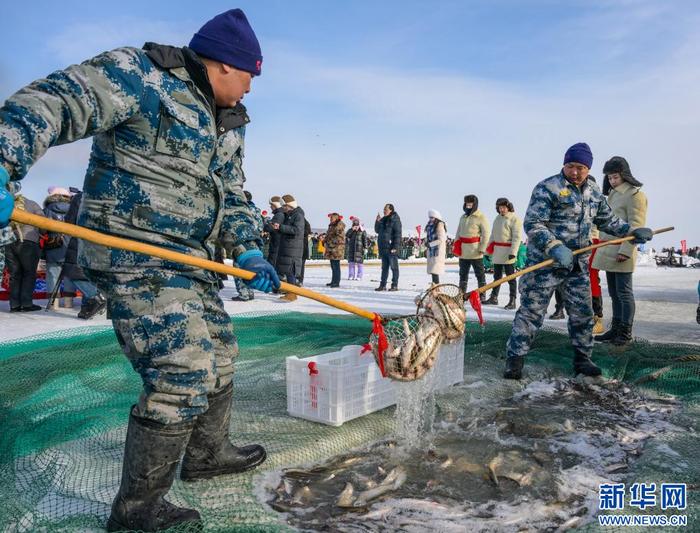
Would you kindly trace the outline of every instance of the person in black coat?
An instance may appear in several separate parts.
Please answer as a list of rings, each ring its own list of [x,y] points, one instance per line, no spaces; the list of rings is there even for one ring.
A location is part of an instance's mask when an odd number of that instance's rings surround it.
[[[277,270],[278,274],[280,273],[277,267],[277,262],[279,251],[281,235],[280,232],[274,229],[275,225],[279,226],[284,222],[285,216],[285,211],[283,208],[283,203],[281,197],[277,196],[273,196],[270,200],[270,208],[272,212],[272,217],[264,222],[263,229],[269,236],[268,254],[266,260]]]
[[[301,268],[303,252],[305,245],[304,241],[305,217],[303,209],[298,206],[293,196],[285,194],[282,198],[285,203],[285,215],[282,224],[271,223],[272,232],[279,234],[279,249],[277,254],[276,269],[280,276],[285,276],[287,283],[297,284],[297,276],[301,274]],[[295,295],[290,293],[284,297],[289,300],[296,299]]]
[[[311,228],[310,224],[307,219],[304,219],[304,226],[303,251],[301,268],[301,272],[298,278],[298,284],[303,286],[305,270],[305,265],[306,261],[310,258],[310,253],[309,244],[311,232]]]
[[[382,291],[386,290],[389,268],[392,272],[392,281],[390,290],[394,291],[398,290],[399,271],[398,258],[401,243],[402,229],[400,218],[392,204],[386,204],[384,207],[384,216],[377,215],[375,223],[375,231],[377,234],[379,255],[382,261],[382,271],[380,285],[375,291]]]
[[[369,245],[369,240],[366,232],[359,219],[351,215],[352,227],[346,232],[346,251],[348,263],[348,280],[361,280],[363,276],[363,264],[366,250]]]

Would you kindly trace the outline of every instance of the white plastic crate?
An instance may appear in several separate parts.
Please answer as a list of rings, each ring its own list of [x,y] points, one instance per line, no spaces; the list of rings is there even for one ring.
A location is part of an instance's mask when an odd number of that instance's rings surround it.
[[[344,422],[396,404],[396,387],[402,384],[383,377],[371,353],[360,354],[362,346],[346,346],[339,351],[305,358],[293,356],[286,358],[287,403],[288,413],[293,416],[339,427]],[[435,373],[435,390],[439,390],[463,381],[464,367],[464,336],[458,342],[442,345],[434,368],[429,371]],[[318,374],[312,375],[308,363],[314,363]]]

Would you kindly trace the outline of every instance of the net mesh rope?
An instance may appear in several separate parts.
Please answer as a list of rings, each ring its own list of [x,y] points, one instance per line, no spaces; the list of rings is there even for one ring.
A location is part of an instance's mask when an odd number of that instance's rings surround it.
[[[140,380],[122,354],[111,328],[90,327],[0,344],[0,532],[99,530],[104,526],[112,500],[118,488],[128,412],[140,391]],[[371,325],[365,320],[346,316],[287,313],[232,318],[241,349],[234,381],[232,439],[237,444],[258,442],[268,448],[268,460],[254,472],[188,484],[176,481],[168,497],[174,503],[193,507],[201,511],[207,531],[279,531],[287,527],[278,515],[258,498],[261,475],[284,467],[312,464],[390,436],[394,429],[393,407],[351,421],[337,428],[288,417],[286,410],[285,357],[292,355],[303,357],[334,351],[345,345],[366,343]],[[697,434],[700,429],[700,349],[696,346],[637,342],[625,353],[610,353],[605,346],[596,346],[594,357],[608,377],[620,379],[650,394],[676,397],[681,405],[672,422],[689,430],[684,434],[659,435],[646,445],[644,455],[633,464],[625,482],[689,482],[688,523],[698,525],[698,483],[700,479],[700,456],[697,452]],[[471,387],[468,395],[480,394],[485,401],[507,398],[525,385],[500,379],[505,343],[511,328],[510,322],[490,322],[484,327],[468,321],[465,348],[465,374],[480,375],[481,387]],[[568,337],[543,328],[539,333],[528,360],[528,382],[546,376],[569,376],[571,361]],[[437,397],[438,409],[443,413],[460,410],[466,398],[465,388],[455,387]],[[671,447],[678,455],[679,469],[655,460],[654,446]]]

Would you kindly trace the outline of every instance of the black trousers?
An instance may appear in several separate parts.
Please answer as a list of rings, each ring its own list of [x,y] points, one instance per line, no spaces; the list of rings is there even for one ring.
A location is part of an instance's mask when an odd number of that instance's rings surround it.
[[[387,283],[389,270],[391,268],[392,276],[391,287],[398,287],[399,275],[399,270],[398,257],[396,254],[386,253],[381,255],[382,266],[380,286],[385,287]]]
[[[636,307],[633,290],[632,277],[632,273],[628,273],[606,272],[608,291],[612,301],[613,319],[617,319],[623,324],[631,327],[633,325]]]
[[[515,271],[515,264],[494,264],[494,281],[501,279],[504,271],[507,276],[513,274]],[[508,282],[509,288],[509,296],[514,299],[517,295],[517,280],[513,279]],[[501,286],[496,286],[492,291],[491,295],[498,296],[499,290]]]
[[[468,279],[470,268],[473,269],[478,283],[478,287],[482,287],[486,284],[485,277],[485,271],[483,261],[483,259],[463,259],[459,258],[459,273],[460,287],[464,293],[467,293]]]
[[[297,279],[298,282],[303,285],[305,270],[305,264],[307,260],[306,259],[302,259],[301,270],[301,272]]]
[[[338,286],[340,282],[341,277],[340,260],[335,260],[331,259],[330,262],[332,273],[331,286]]]
[[[27,241],[21,242],[17,241],[5,246],[6,262],[10,277],[10,305],[11,309],[22,307],[29,307],[33,305],[33,294],[35,286],[38,265],[41,253],[38,243]]]

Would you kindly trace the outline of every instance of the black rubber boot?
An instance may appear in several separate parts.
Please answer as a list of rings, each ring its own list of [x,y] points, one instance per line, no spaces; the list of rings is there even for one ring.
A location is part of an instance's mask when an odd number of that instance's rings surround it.
[[[524,364],[524,357],[520,356],[515,356],[513,357],[507,357],[504,371],[503,376],[506,379],[520,380],[522,377],[522,372]]]
[[[610,342],[617,337],[617,331],[620,326],[620,321],[613,317],[610,327],[608,331],[600,335],[595,336],[593,340],[600,342]]]
[[[180,477],[185,481],[191,481],[211,478],[220,475],[244,472],[253,468],[264,462],[266,458],[266,451],[261,445],[252,445],[240,447],[233,446],[229,439],[229,431],[233,390],[233,384],[220,391],[208,396],[209,408],[205,413],[197,417],[194,429],[184,455]]]
[[[498,292],[497,288],[494,288],[491,293],[490,298],[484,301],[483,302],[484,305],[498,305]]]
[[[560,320],[565,319],[565,316],[563,307],[559,307],[555,309],[555,311],[549,318],[553,320]]]
[[[504,309],[509,310],[515,310],[516,308],[516,297],[514,296],[510,296],[508,304],[505,307],[504,305]]]
[[[190,530],[201,531],[202,526],[199,512],[195,510],[175,506],[164,499],[175,478],[177,466],[193,430],[194,422],[184,422],[179,424],[167,425],[136,417],[132,413],[128,426],[121,483],[119,491],[113,503],[107,526],[108,531],[136,530],[150,532],[163,530],[178,525],[188,525]]]
[[[628,346],[632,341],[632,325],[620,324],[617,329],[617,333],[611,342],[614,346],[621,347]]]
[[[87,320],[92,318],[104,310],[107,304],[106,300],[102,295],[98,294],[93,298],[87,301],[82,305],[80,310],[78,314],[78,318]]]
[[[582,374],[586,376],[592,376],[590,377],[600,376],[602,373],[601,369],[593,363],[589,356],[578,351],[575,351],[575,353],[573,365],[575,374]]]

